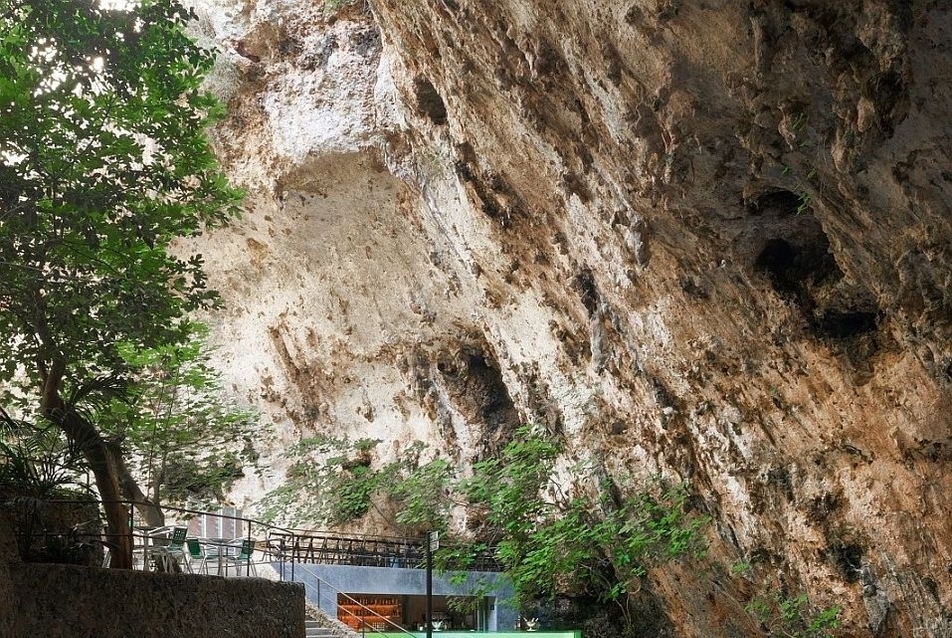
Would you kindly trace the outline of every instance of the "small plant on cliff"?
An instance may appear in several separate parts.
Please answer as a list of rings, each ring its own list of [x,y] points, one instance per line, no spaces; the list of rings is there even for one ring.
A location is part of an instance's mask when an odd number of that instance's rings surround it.
[[[323,7],[326,12],[336,12],[347,6],[351,6],[365,0],[323,0]]]
[[[380,443],[379,439],[362,438],[354,441],[344,438],[320,435],[303,439],[287,451],[285,456],[294,460],[285,475],[285,482],[278,488],[268,493],[257,505],[260,516],[267,521],[288,524],[337,524],[350,522],[358,519],[371,509],[373,496],[379,492],[394,470],[390,465],[379,471],[373,467],[373,450]]]
[[[811,611],[807,596],[804,594],[791,598],[778,593],[772,595],[756,597],[745,609],[757,620],[770,638],[831,638],[833,634],[829,630],[838,628],[840,607],[835,605],[818,611]]]

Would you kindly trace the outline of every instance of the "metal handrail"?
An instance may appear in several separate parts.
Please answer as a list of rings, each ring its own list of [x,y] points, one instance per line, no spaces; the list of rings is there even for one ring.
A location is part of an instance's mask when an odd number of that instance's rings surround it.
[[[283,559],[293,563],[313,563],[425,569],[425,552],[423,539],[410,537],[395,537],[353,534],[339,534],[317,531],[280,530],[268,532],[268,543],[276,547]],[[474,564],[459,568],[467,570],[495,572],[503,571],[492,548],[474,557]]]
[[[350,595],[335,587],[319,576],[312,570],[303,564],[299,567],[304,571],[319,584],[317,595],[318,607],[319,609],[321,596],[320,589],[321,584],[336,594],[351,602],[355,605],[368,612],[370,617],[375,617],[398,632],[410,637],[415,638],[415,634],[406,629],[402,626],[379,614]],[[368,632],[375,634],[381,634],[385,632],[368,625],[365,621],[361,621],[361,625],[360,630],[362,635],[366,636]],[[354,614],[350,610],[344,609],[345,612],[360,618]],[[303,583],[306,589],[309,584],[305,581],[296,581]],[[340,607],[337,612],[340,613]]]
[[[177,512],[188,516],[209,515],[222,519],[242,522],[247,531],[245,537],[249,543],[253,543],[254,549],[269,554],[267,547],[258,547],[258,541],[252,536],[253,527],[262,528],[267,535],[272,530],[284,532],[291,531],[272,524],[250,518],[220,513],[173,506],[162,506],[163,512]],[[134,519],[134,507],[139,506],[154,506],[153,504],[130,500],[106,501],[93,498],[87,499],[47,499],[46,503],[79,504],[90,504],[95,503],[99,505],[120,503],[129,507],[129,518],[130,522]],[[85,542],[101,544],[107,548],[116,546],[117,537],[108,531],[104,530],[96,533],[88,532],[78,532],[74,535]],[[136,530],[130,523],[128,536],[130,546],[134,546],[138,538],[140,547],[152,543],[157,539],[152,534]],[[252,562],[250,559],[246,565],[245,573],[249,576]]]
[[[423,568],[425,564],[422,538],[363,534],[342,534],[326,531],[284,527],[246,517],[173,506],[162,506],[163,512],[177,512],[188,516],[211,515],[224,520],[241,521],[246,529],[246,540],[253,542],[252,526],[260,529],[265,537],[263,546],[256,545],[256,549],[268,555],[277,551],[277,558],[294,563],[317,563],[409,568]],[[476,558],[476,565],[465,568],[477,571],[503,571],[495,559],[494,552],[490,550]],[[118,502],[127,505],[130,510],[130,522],[134,517],[134,508],[138,506],[154,506],[150,503],[130,500],[104,501],[92,500],[101,504]],[[326,551],[313,546],[314,541],[328,541],[336,542],[337,546]],[[70,503],[87,503],[91,500],[64,499],[51,502]],[[104,531],[101,536],[108,543],[110,534]],[[130,533],[134,544],[135,535],[130,524]],[[349,547],[343,548],[340,543],[347,543]],[[245,573],[251,573],[249,564]]]
[[[389,547],[397,547],[405,551],[404,559],[413,558],[416,563],[411,563],[407,560],[398,560],[382,566],[419,568],[424,566],[424,541],[419,538],[395,537],[353,534],[344,535],[312,530],[298,530],[286,528],[251,518],[172,506],[162,506],[164,512],[177,512],[189,515],[211,515],[225,520],[242,521],[247,529],[246,538],[252,548],[245,572],[249,577],[254,552],[259,551],[280,565],[279,577],[285,581],[285,564],[290,563],[290,581],[297,582],[295,570],[300,569],[309,574],[318,584],[318,604],[320,600],[320,583],[368,612],[368,616],[378,618],[383,626],[392,627],[394,631],[413,637],[413,633],[363,604],[318,576],[302,561],[296,561],[292,543],[292,551],[288,551],[288,539],[331,539]],[[46,502],[69,503],[122,503],[128,506],[130,522],[134,517],[134,506],[152,504],[128,500],[114,501],[101,501],[97,499],[55,499]],[[128,538],[134,547],[136,537],[154,542],[156,538],[148,534],[136,533],[131,524]],[[98,534],[83,534],[109,547],[109,533],[104,531]],[[366,622],[361,622],[362,635],[369,633],[380,634],[384,632],[374,627],[368,627]],[[263,543],[253,538],[252,531],[253,526],[263,531],[265,537]],[[484,571],[498,571],[498,565],[492,559],[493,567]],[[481,564],[486,567],[485,561],[492,555],[487,551],[487,556],[482,557]],[[148,557],[144,555],[143,560],[147,561]]]

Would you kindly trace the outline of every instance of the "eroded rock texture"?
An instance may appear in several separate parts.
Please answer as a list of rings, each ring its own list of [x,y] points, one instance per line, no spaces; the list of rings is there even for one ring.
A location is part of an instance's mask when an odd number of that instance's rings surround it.
[[[307,433],[335,431],[382,438],[396,449],[417,438],[464,463],[494,451],[520,421],[542,422],[569,442],[568,460],[587,460],[613,476],[661,474],[691,482],[713,519],[711,563],[749,560],[761,580],[809,594],[816,606],[843,605],[844,636],[951,636],[952,607],[952,231],[952,139],[952,17],[943,2],[660,0],[376,0],[332,10],[301,0],[202,6],[202,29],[223,51],[214,87],[229,102],[230,114],[215,135],[230,174],[250,188],[246,215],[236,228],[202,241],[216,284],[224,290],[229,310],[213,320],[233,387],[274,416],[280,427],[271,452],[280,479],[279,447]],[[755,631],[743,609],[752,587],[725,569],[713,575],[669,568],[652,576],[677,636],[736,636]]]

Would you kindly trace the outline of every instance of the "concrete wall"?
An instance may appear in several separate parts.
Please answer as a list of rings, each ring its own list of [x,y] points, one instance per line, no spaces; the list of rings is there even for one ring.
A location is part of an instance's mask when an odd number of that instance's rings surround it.
[[[350,594],[423,595],[426,590],[426,571],[421,569],[412,569],[315,564],[295,564],[294,569],[294,580],[305,584],[307,599],[333,618],[337,617],[337,592]],[[491,590],[485,594],[493,598],[488,621],[489,630],[511,629],[518,618],[518,611],[508,603],[513,598],[513,590],[510,582],[501,574],[489,572],[471,572],[462,584],[452,584],[446,577],[433,576],[433,596],[468,596],[479,581],[490,584]],[[283,572],[285,580],[291,580],[291,566],[276,564],[275,569]]]
[[[14,588],[10,578],[10,570],[11,562],[19,560],[16,540],[14,534],[14,529],[9,523],[1,506],[0,508],[0,637],[12,636],[14,616],[13,602],[14,598]]]
[[[179,638],[304,638],[304,592],[301,584],[281,583],[252,578],[224,578],[185,574],[150,573],[48,564],[15,563],[8,565],[12,606],[5,610],[9,616],[9,638]]]

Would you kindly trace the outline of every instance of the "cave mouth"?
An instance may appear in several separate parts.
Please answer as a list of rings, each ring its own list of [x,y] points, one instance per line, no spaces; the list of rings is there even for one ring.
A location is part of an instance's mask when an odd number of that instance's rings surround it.
[[[864,554],[864,548],[858,544],[852,543],[844,543],[841,541],[834,541],[827,546],[826,551],[827,556],[840,574],[847,582],[854,583],[859,581],[862,571],[862,562]]]
[[[811,245],[797,245],[779,237],[768,240],[757,256],[754,267],[768,277],[774,289],[780,296],[793,302],[802,310],[807,318],[811,332],[817,337],[836,341],[847,340],[873,333],[877,330],[878,310],[874,304],[864,302],[862,295],[851,301],[834,296],[834,303],[842,303],[842,306],[832,307],[822,291],[842,280],[843,275],[828,247],[825,237]]]
[[[778,294],[785,297],[800,296],[804,288],[842,279],[842,274],[831,251],[828,237],[806,201],[800,195],[788,190],[775,188],[766,190],[754,197],[744,200],[744,206],[750,216],[752,226],[764,240],[754,262],[754,268],[767,275]]]
[[[744,202],[747,212],[752,215],[774,214],[781,218],[795,216],[805,211],[807,203],[802,197],[791,191],[783,189],[773,189],[764,192],[757,196]]]
[[[753,268],[764,275],[779,296],[801,309],[813,337],[832,342],[854,341],[876,332],[879,313],[873,297],[860,286],[846,284],[844,274],[836,260],[828,237],[819,221],[801,197],[788,190],[771,189],[745,202],[751,225],[761,233],[760,249],[754,253]]]
[[[777,293],[784,297],[800,296],[815,286],[840,280],[843,274],[829,248],[829,241],[821,230],[818,234],[793,236],[789,239],[782,237],[774,237],[766,241],[757,256],[754,263],[755,268],[767,275]]]
[[[853,310],[845,311],[827,310],[817,317],[813,323],[813,329],[818,335],[834,339],[847,339],[874,332],[877,328],[877,312],[873,311]]]
[[[413,81],[414,96],[416,101],[417,111],[429,118],[432,123],[436,125],[443,125],[447,123],[447,112],[444,101],[430,80],[422,76],[417,76]]]
[[[788,294],[795,293],[797,289],[796,280],[790,273],[798,256],[799,250],[787,241],[781,238],[773,238],[767,241],[755,261],[755,268],[767,275],[776,291],[782,294]]]

